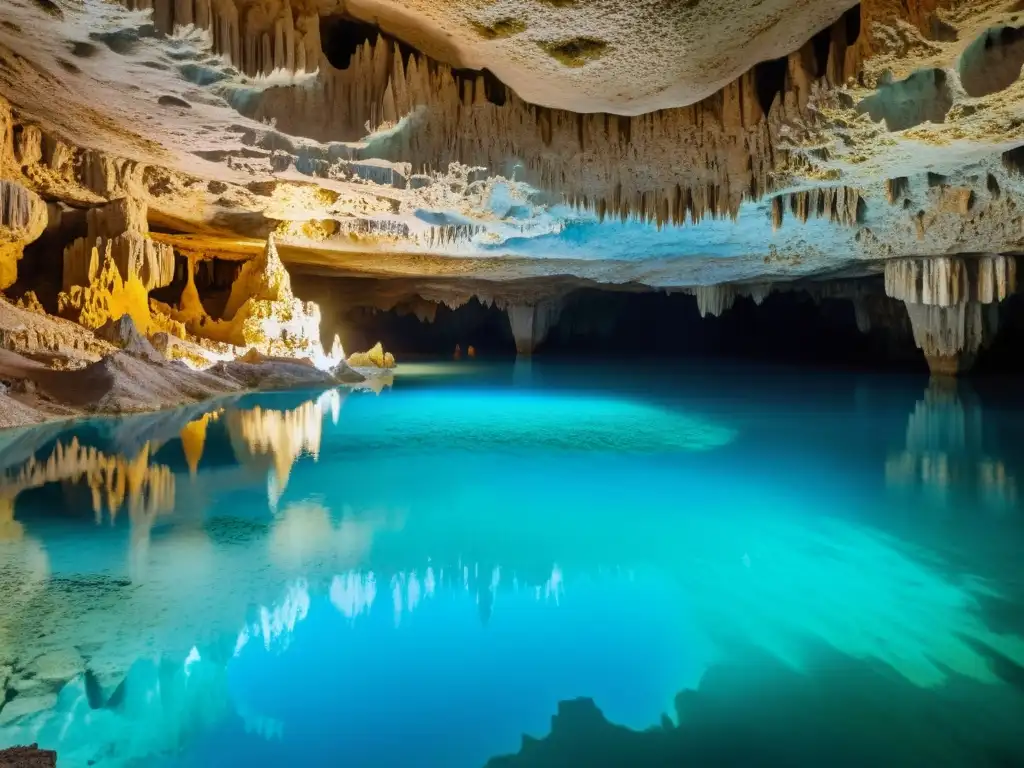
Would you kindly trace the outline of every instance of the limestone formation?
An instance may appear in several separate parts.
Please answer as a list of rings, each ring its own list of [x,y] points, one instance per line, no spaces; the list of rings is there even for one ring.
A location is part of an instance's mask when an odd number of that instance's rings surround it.
[[[114,257],[115,240],[107,239],[102,257],[95,247],[91,248],[89,256],[88,281],[86,285],[72,285],[68,291],[59,293],[58,308],[60,314],[88,328],[95,329],[129,314],[138,329],[145,334],[166,331],[182,336],[184,331],[181,324],[150,311],[148,292],[138,273],[133,271],[124,279]]]
[[[96,279],[100,265],[94,254],[103,254],[108,248],[123,280],[136,277],[147,291],[170,284],[174,276],[174,254],[171,246],[155,242],[150,238],[145,204],[130,198],[121,198],[106,205],[90,210],[87,215],[87,236],[71,243],[64,251],[63,290],[70,291],[73,286],[88,286]]]
[[[22,256],[25,245],[34,241],[42,234],[47,222],[47,208],[39,196],[15,182],[0,180],[0,290],[10,287],[17,278],[17,262]]]
[[[915,343],[923,351],[933,374],[956,375],[970,368],[978,351],[993,339],[998,327],[998,303],[1016,290],[1016,262],[1013,256],[984,254],[974,258],[935,257],[924,259],[894,260],[885,264],[885,287],[887,295],[904,302],[912,325]]]
[[[737,292],[734,286],[727,284],[699,286],[692,290],[697,302],[699,312],[702,318],[708,316],[719,316],[732,306],[737,296]]]
[[[513,304],[506,307],[515,343],[517,354],[523,356],[530,356],[547,337],[549,330],[557,321],[562,309],[561,301],[554,299],[548,299],[534,304]]]
[[[396,367],[396,362],[392,353],[384,351],[382,344],[379,342],[365,352],[356,352],[349,356],[347,361],[348,365],[354,368],[370,368],[388,369]]]
[[[245,263],[232,286],[222,319],[212,319],[202,305],[194,279],[194,264],[190,261],[187,283],[177,308],[154,302],[154,308],[183,325],[189,334],[243,349],[254,349],[263,355],[319,360],[326,357],[320,339],[320,310],[313,302],[301,302],[292,292],[290,278],[280,259],[272,236],[268,239],[261,255]]]

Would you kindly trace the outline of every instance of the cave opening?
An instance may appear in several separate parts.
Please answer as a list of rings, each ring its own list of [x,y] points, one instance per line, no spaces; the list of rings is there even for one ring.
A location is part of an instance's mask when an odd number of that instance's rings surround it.
[[[788,64],[787,57],[761,62],[754,67],[754,81],[759,103],[765,115],[768,115],[775,98],[784,92],[785,88]]]

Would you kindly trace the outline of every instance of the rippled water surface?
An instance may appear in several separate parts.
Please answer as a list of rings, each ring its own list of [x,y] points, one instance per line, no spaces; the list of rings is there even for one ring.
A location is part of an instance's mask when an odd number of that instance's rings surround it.
[[[719,765],[1024,766],[1024,488],[1024,401],[997,388],[909,379],[729,368],[411,365],[381,394],[334,391],[246,396],[180,411],[0,433],[0,747],[36,742],[59,752],[59,766],[404,766],[410,767]]]

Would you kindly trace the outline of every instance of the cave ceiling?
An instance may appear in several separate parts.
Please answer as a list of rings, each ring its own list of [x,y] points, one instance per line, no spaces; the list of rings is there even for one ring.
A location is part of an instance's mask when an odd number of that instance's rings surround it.
[[[0,24],[0,178],[14,180],[50,201],[83,208],[128,195],[146,202],[153,236],[199,258],[249,258],[272,232],[287,265],[321,273],[504,281],[567,275],[590,281],[668,287],[780,281],[835,274],[878,273],[888,258],[1019,251],[1024,231],[1024,82],[1024,4],[1013,0],[745,0],[145,0],[3,0]]]

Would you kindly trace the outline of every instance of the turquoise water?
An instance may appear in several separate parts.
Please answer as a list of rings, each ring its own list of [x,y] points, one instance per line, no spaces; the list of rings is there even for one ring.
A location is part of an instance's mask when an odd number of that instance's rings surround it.
[[[70,766],[354,766],[835,765],[1008,766],[1024,764],[1024,517],[1017,483],[1024,477],[1024,407],[999,388],[911,379],[736,368],[466,364],[407,365],[390,388],[377,393],[332,391],[245,396],[172,412],[0,433],[0,747],[37,742]]]

